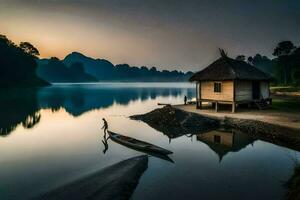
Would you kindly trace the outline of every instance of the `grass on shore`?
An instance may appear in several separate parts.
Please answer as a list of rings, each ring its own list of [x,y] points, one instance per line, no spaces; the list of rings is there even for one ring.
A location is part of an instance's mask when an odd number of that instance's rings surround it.
[[[298,163],[297,163],[294,169],[294,173],[291,178],[290,178],[286,184],[286,185],[288,189],[287,198],[285,199],[289,200],[293,200],[300,199],[300,164]]]
[[[289,112],[294,113],[300,113],[300,98],[283,98],[273,97],[272,105],[272,109],[276,110],[277,111]]]
[[[300,92],[300,86],[296,87],[298,86],[277,86],[275,87],[271,87],[270,89],[272,93],[281,92]]]

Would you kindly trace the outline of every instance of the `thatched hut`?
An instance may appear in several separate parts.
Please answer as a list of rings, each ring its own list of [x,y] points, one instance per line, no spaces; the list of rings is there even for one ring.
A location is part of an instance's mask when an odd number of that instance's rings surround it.
[[[271,76],[251,65],[243,61],[233,59],[228,57],[226,53],[221,49],[221,57],[204,69],[194,74],[190,79],[190,81],[196,82],[196,92],[197,108],[202,108],[202,102],[210,102],[215,105],[216,112],[218,109],[218,104],[232,104],[232,112],[235,112],[238,104],[254,104],[261,108],[266,105],[271,104],[272,100],[270,97],[269,83],[273,80]]]

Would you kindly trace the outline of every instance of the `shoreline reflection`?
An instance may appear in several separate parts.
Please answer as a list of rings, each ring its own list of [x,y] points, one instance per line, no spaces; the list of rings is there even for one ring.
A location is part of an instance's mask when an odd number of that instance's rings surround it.
[[[193,97],[194,92],[192,88],[179,86],[178,88],[166,87],[161,87],[145,84],[145,86],[134,87],[134,85],[125,83],[119,86],[118,88],[116,84],[95,84],[91,85],[87,84],[72,86],[74,85],[54,85],[49,87],[41,88],[14,89],[1,91],[0,96],[0,136],[7,136],[20,125],[27,129],[32,128],[41,121],[40,109],[51,109],[52,113],[58,111],[63,108],[74,117],[77,117],[87,112],[95,109],[108,108],[114,104],[127,105],[133,101],[143,101],[160,97],[177,97],[185,93],[189,98]]]

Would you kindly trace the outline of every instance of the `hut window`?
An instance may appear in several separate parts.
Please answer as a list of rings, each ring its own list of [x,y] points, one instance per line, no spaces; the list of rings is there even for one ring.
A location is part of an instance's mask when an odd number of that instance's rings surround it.
[[[217,135],[214,135],[214,143],[219,144],[221,143],[221,137]]]
[[[214,92],[217,93],[221,93],[221,83],[219,82],[215,82],[214,85]]]

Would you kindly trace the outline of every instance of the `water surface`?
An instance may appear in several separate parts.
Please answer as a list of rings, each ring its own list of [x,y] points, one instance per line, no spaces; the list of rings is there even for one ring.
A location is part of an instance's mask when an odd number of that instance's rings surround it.
[[[134,114],[142,114],[158,107],[156,103],[182,103],[185,95],[191,98],[195,96],[194,85],[178,83],[103,83],[101,84],[61,84],[39,89],[5,91],[1,91],[0,118],[0,199],[28,199],[42,193],[122,160],[143,154],[134,150],[127,148],[108,140],[109,147],[104,155],[102,141],[101,118],[106,118],[109,123],[110,130],[156,144],[174,152],[170,157],[174,163],[153,157],[149,158],[149,167],[140,180],[139,184],[134,193],[132,199],[259,199],[282,199],[285,193],[284,183],[291,175],[295,159],[299,158],[300,154],[292,150],[254,139],[243,133],[235,131],[212,131],[201,135],[185,136],[171,139],[142,122],[131,120],[127,117]]]

